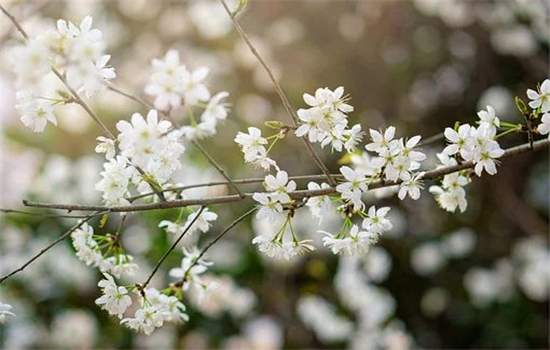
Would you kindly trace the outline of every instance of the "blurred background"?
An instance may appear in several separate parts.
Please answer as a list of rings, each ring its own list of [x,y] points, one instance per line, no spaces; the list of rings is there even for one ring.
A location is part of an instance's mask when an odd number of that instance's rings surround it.
[[[361,259],[339,258],[319,247],[313,254],[284,263],[263,258],[250,243],[254,233],[268,228],[252,219],[232,231],[209,252],[214,272],[224,279],[221,291],[201,305],[189,303],[190,323],[164,326],[149,337],[133,334],[96,306],[98,273],[78,261],[68,240],[0,288],[0,301],[13,304],[17,317],[0,327],[0,346],[11,349],[32,347],[109,348],[147,347],[200,349],[205,348],[258,349],[301,348],[457,348],[547,348],[549,337],[550,250],[548,244],[549,180],[547,153],[543,151],[506,160],[496,176],[477,178],[467,187],[468,210],[462,214],[450,214],[440,209],[431,195],[425,191],[419,201],[399,201],[378,190],[367,202],[392,206],[393,231]],[[275,72],[296,108],[303,107],[302,94],[323,87],[344,86],[355,108],[350,121],[362,123],[363,129],[397,126],[398,137],[417,135],[431,137],[457,121],[474,122],[477,111],[491,104],[503,121],[521,121],[512,100],[548,77],[550,2],[541,0],[460,1],[456,0],[271,1],[251,0],[238,19]],[[218,134],[203,143],[235,179],[263,175],[243,164],[242,155],[233,140],[238,131],[272,120],[286,121],[287,117],[263,70],[239,38],[219,3],[213,0],[175,1],[109,0],[32,1],[3,1],[30,32],[63,17],[78,24],[85,15],[93,15],[95,27],[103,30],[117,75],[115,85],[143,96],[152,58],[161,57],[170,48],[177,49],[187,67],[208,66],[211,70],[208,85],[212,91],[228,90],[232,111]],[[20,39],[4,16],[0,21],[0,207],[19,208],[22,197],[62,203],[100,203],[99,193],[94,190],[103,160],[92,151],[100,131],[78,106],[61,106],[56,109],[59,128],[48,126],[45,133],[35,134],[23,127],[15,111],[14,79],[4,53]],[[72,224],[70,220],[14,215],[0,217],[0,274],[11,270]],[[177,212],[159,211],[129,215],[122,243],[139,260],[141,281],[171,242],[158,226],[159,220],[176,218]],[[297,139],[290,137],[274,149],[273,158],[291,175],[319,173]],[[146,113],[141,106],[107,90],[89,103],[110,126],[136,112]],[[190,184],[219,179],[217,172],[190,146],[185,154],[186,166],[178,175],[179,183]],[[210,208],[220,215],[211,232],[198,238],[201,247],[248,208],[243,204]],[[317,230],[340,226],[338,217],[326,218],[319,229],[305,208],[297,213],[300,235],[319,241]],[[168,269],[179,265],[181,252],[173,252],[153,284],[166,286]],[[317,150],[334,173],[340,166],[339,154]],[[443,141],[422,148],[429,156],[426,167],[435,165],[435,153],[443,149]],[[191,197],[228,193],[228,187],[185,192]],[[503,147],[526,142],[523,136],[511,136],[501,141]],[[370,291],[355,301],[358,292],[368,285]]]

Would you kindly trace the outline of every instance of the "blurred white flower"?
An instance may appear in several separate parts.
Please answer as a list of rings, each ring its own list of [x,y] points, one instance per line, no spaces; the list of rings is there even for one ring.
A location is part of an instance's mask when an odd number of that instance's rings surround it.
[[[7,317],[11,316],[12,317],[16,315],[10,311],[12,308],[12,306],[8,304],[2,303],[0,301],[0,324],[2,324],[6,321]]]
[[[442,247],[436,243],[424,243],[414,248],[412,252],[411,259],[411,265],[416,273],[423,276],[429,276],[434,274],[438,272],[446,263],[446,258],[442,251]]]

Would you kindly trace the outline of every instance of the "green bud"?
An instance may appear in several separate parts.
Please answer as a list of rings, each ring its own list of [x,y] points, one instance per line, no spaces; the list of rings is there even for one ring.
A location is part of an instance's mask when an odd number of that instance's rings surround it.
[[[234,17],[238,15],[242,10],[244,10],[247,5],[248,1],[249,0],[239,0],[237,8],[233,11],[231,15]]]
[[[525,103],[522,99],[517,96],[514,98],[515,104],[516,106],[522,115],[528,115],[529,113],[529,111]]]
[[[100,219],[99,226],[99,228],[103,228],[106,224],[108,220],[109,216],[108,214],[103,214]]]
[[[282,122],[278,121],[267,121],[263,124],[266,126],[272,129],[276,129],[276,130],[280,129],[285,125]]]
[[[68,101],[72,101],[73,99],[72,95],[68,92],[65,90],[58,90],[56,91],[57,95],[59,95],[62,100]]]

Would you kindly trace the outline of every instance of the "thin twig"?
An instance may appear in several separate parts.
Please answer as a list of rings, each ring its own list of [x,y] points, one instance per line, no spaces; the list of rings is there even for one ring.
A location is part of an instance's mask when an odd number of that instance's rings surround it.
[[[241,198],[242,198],[246,197],[244,195],[238,187],[233,181],[227,174],[226,172],[212,156],[201,146],[199,142],[195,140],[193,143],[194,146],[199,149],[199,150],[207,159],[227,181],[232,188],[238,193]]]
[[[191,268],[197,264],[197,263],[211,247],[215,244],[227,233],[234,227],[258,209],[255,207],[246,212],[242,215],[236,219],[210,242],[201,250],[198,256],[194,260],[191,265],[187,268],[181,280],[173,285],[177,287],[183,285]]]
[[[216,182],[201,183],[188,185],[169,188],[164,189],[163,192],[182,192],[189,189],[198,188],[218,186],[225,185],[229,185],[229,181],[214,181]],[[316,175],[305,175],[289,176],[287,180],[295,180],[320,181],[327,178],[324,174],[320,174]],[[262,183],[266,179],[263,177],[259,177],[255,178],[235,179],[231,181],[236,184],[251,184]],[[153,192],[149,192],[138,195],[132,197],[126,198],[129,202],[133,202],[139,199],[147,197],[156,194]],[[340,174],[330,174],[335,179],[340,179],[344,177]]]
[[[29,38],[28,34],[25,31],[18,22],[13,15],[10,14],[0,3],[0,9],[10,20],[17,29],[22,36],[23,36],[25,40],[28,40]]]
[[[203,154],[211,165],[215,167],[218,172],[227,180],[229,184],[240,196],[244,198],[243,194],[220,164],[208,153],[204,147],[202,147],[198,141],[192,141],[193,145]],[[146,101],[132,94],[115,87],[109,83],[108,87],[110,90],[134,101],[140,104],[145,107],[150,108],[155,108]],[[160,191],[156,194],[164,192],[165,191]],[[174,124],[176,124],[174,120],[171,119]],[[169,117],[169,115],[162,113],[166,116]]]
[[[59,72],[55,67],[51,66],[51,70],[60,80],[69,91],[70,92],[75,103],[79,104],[88,114],[105,132],[109,136],[113,139],[115,139],[114,135],[101,120],[91,109],[79,95],[68,83],[64,75]],[[0,10],[7,16],[17,29],[24,38],[28,41],[29,37],[28,35],[14,16],[10,13],[0,4]]]
[[[125,91],[124,91],[110,83],[106,85],[108,89],[118,94],[134,101],[143,106],[147,108],[151,109],[155,108],[153,106],[143,99],[135,95],[133,95]]]
[[[44,218],[69,218],[82,219],[87,218],[90,216],[98,216],[98,214],[82,215],[70,215],[46,213],[34,212],[20,210],[0,208],[0,212],[6,214],[14,214],[21,215],[38,216]]]
[[[295,128],[297,125],[298,117],[287,96],[278,81],[275,77],[272,70],[255,47],[242,27],[229,8],[225,0],[219,0],[232,22],[238,33],[242,39],[267,73],[278,95],[282,102],[283,106],[289,115],[291,123]],[[328,181],[331,186],[336,186],[336,181],[331,176],[330,171],[315,152],[311,144],[307,138],[301,137],[308,152],[320,169],[326,176]]]
[[[441,140],[445,138],[444,133],[442,132],[427,138],[419,142],[418,146],[423,146],[431,144]]]
[[[51,67],[52,72],[56,75],[65,86],[70,92],[74,100],[74,102],[81,106],[86,112],[103,130],[110,138],[115,139],[117,138],[115,136],[103,122],[92,110],[87,104],[79,95],[68,83],[64,75],[59,72],[55,67]]]
[[[60,236],[55,240],[42,249],[22,265],[18,268],[0,278],[0,284],[9,278],[18,273],[22,271],[36,260],[42,255],[69,236],[73,232],[82,226],[82,225],[98,215],[103,214],[108,211],[102,211],[104,212],[99,212],[88,215],[85,219],[80,221]]]
[[[126,212],[152,210],[174,208],[179,208],[194,205],[205,205],[237,202],[250,199],[254,193],[244,193],[245,197],[244,199],[237,195],[229,195],[195,199],[188,199],[169,201],[157,203],[110,207],[102,206],[66,204],[35,203],[23,200],[24,205],[31,207],[35,207],[76,211],[87,211],[108,210],[114,212]],[[446,166],[434,169],[426,172],[423,179],[428,180],[433,180],[445,175],[466,169],[473,168],[475,164],[472,162],[466,162],[452,166]],[[299,199],[333,194],[337,191],[333,187],[315,190],[299,190],[287,193],[292,199]],[[509,148],[504,153],[499,159],[504,159],[519,154],[531,152],[532,150],[529,143]],[[380,181],[376,181],[369,184],[369,189],[373,189],[398,185],[402,182],[400,181],[392,182]],[[550,139],[547,138],[537,141],[533,145],[533,150],[537,150],[547,148],[550,143]]]
[[[173,251],[184,236],[190,229],[193,225],[199,218],[206,206],[201,206],[197,214],[189,224],[172,245],[163,255],[159,260],[145,282],[139,286],[139,289],[143,294],[145,289],[150,282],[153,277],[169,254]]]

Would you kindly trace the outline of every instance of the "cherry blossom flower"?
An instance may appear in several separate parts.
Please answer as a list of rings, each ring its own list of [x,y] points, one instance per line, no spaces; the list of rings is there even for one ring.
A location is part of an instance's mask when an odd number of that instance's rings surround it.
[[[270,192],[270,195],[272,199],[279,202],[283,204],[291,202],[291,198],[289,197],[288,193],[296,190],[296,183],[293,181],[288,181],[288,174],[284,171],[278,171],[276,175],[277,176],[269,175],[266,176],[264,182],[265,189]]]
[[[191,72],[186,70],[182,72],[182,90],[184,101],[184,103],[191,106],[196,104],[197,102],[206,101],[210,98],[210,94],[207,88],[203,83],[204,80],[209,73],[209,69],[205,67],[201,67]]]
[[[548,138],[550,139],[550,113],[546,113],[542,115],[541,122],[538,126],[537,129],[540,134],[544,135],[548,134]]]
[[[184,255],[179,268],[172,268],[169,272],[170,277],[183,280],[183,286],[184,290],[195,287],[203,290],[205,286],[202,282],[201,275],[204,274],[213,263],[201,257],[200,256],[200,251],[195,247],[189,249],[183,248]]]
[[[478,116],[480,119],[480,123],[489,127],[496,128],[500,127],[500,121],[498,117],[496,115],[495,109],[491,106],[486,106],[487,110],[483,110],[478,112]]]
[[[332,149],[340,152],[344,148],[348,151],[353,151],[362,138],[363,133],[359,124],[355,125],[350,129],[347,128],[348,122],[346,113],[353,112],[353,107],[346,103],[347,98],[344,95],[344,87],[339,87],[332,91],[327,88],[321,88],[317,89],[314,96],[307,93],[303,95],[303,99],[310,108],[297,110],[297,115],[301,122],[295,132],[296,136],[301,137],[307,135],[310,142],[320,142],[322,147],[331,144]]]
[[[530,100],[529,105],[531,108],[536,109],[540,108],[542,113],[550,112],[550,79],[545,79],[540,86],[539,92],[531,89],[527,89],[527,95]]]
[[[101,136],[97,138],[98,144],[95,149],[96,154],[97,153],[105,153],[105,157],[108,161],[109,160],[113,159],[116,153],[115,141],[109,138],[108,138]]]
[[[260,219],[273,219],[279,217],[283,210],[282,204],[278,201],[272,198],[271,194],[265,193],[253,193],[253,199],[260,204],[260,208],[257,213],[257,217]]]
[[[390,230],[392,228],[392,224],[390,220],[386,218],[387,213],[390,211],[390,207],[383,207],[378,209],[377,210],[375,206],[371,206],[368,211],[367,216],[363,221],[362,226],[364,228],[369,232],[375,235],[379,235],[386,231]]]
[[[395,140],[393,139],[395,135],[395,127],[389,126],[383,133],[379,131],[371,129],[369,131],[371,137],[373,142],[369,143],[364,147],[369,151],[373,151],[379,153],[386,149],[391,148],[391,146],[395,144]]]
[[[105,279],[101,280],[98,284],[102,291],[102,296],[95,301],[97,305],[109,312],[109,314],[118,316],[120,319],[126,310],[132,303],[131,299],[126,288],[121,286],[117,286],[112,276],[108,274],[104,274]]]
[[[126,158],[119,156],[104,163],[104,170],[100,174],[103,178],[95,185],[95,189],[102,192],[102,197],[106,204],[111,205],[117,205],[126,204],[129,202],[124,198],[128,193],[128,186],[132,177],[135,173],[135,169],[128,166],[128,162]]]
[[[336,186],[336,191],[341,193],[342,198],[350,201],[353,205],[355,210],[361,210],[364,208],[364,204],[361,199],[362,193],[367,191],[367,180],[364,174],[360,171],[354,170],[346,166],[340,167],[340,171],[344,177],[347,181]]]
[[[54,114],[52,103],[44,99],[32,98],[32,91],[26,90],[24,91],[18,91],[16,95],[17,101],[16,107],[21,115],[21,120],[23,124],[34,132],[43,132],[48,122],[52,123],[53,125],[57,125],[57,120]]]
[[[462,213],[467,209],[467,202],[465,196],[465,191],[462,187],[447,189],[445,190],[438,186],[431,186],[428,190],[436,196],[436,200],[443,209],[450,212],[455,212],[458,207]]]
[[[318,218],[320,222],[328,211],[332,209],[333,207],[332,203],[329,196],[316,196],[308,199],[305,205],[308,207],[312,215]],[[328,189],[331,187],[327,183],[323,183],[320,185],[314,182],[309,182],[307,186],[308,190],[315,190]]]
[[[173,322],[188,321],[188,316],[185,312],[185,305],[179,301],[176,297],[166,295],[153,288],[149,288],[145,290],[145,295],[141,301],[141,307],[135,312],[134,317],[121,320],[121,323],[138,332],[142,332],[146,335],[152,334],[155,329],[163,326],[164,322]]]
[[[442,152],[448,155],[453,155],[459,152],[464,158],[464,154],[466,154],[472,146],[473,139],[472,138],[472,129],[470,125],[466,124],[459,125],[458,132],[451,128],[446,128],[444,132],[446,138],[451,144],[446,147]]]
[[[420,193],[423,188],[423,185],[421,180],[425,173],[424,172],[420,172],[411,177],[409,180],[403,181],[400,185],[398,194],[398,198],[402,200],[408,195],[411,199],[416,200],[420,198]]]

